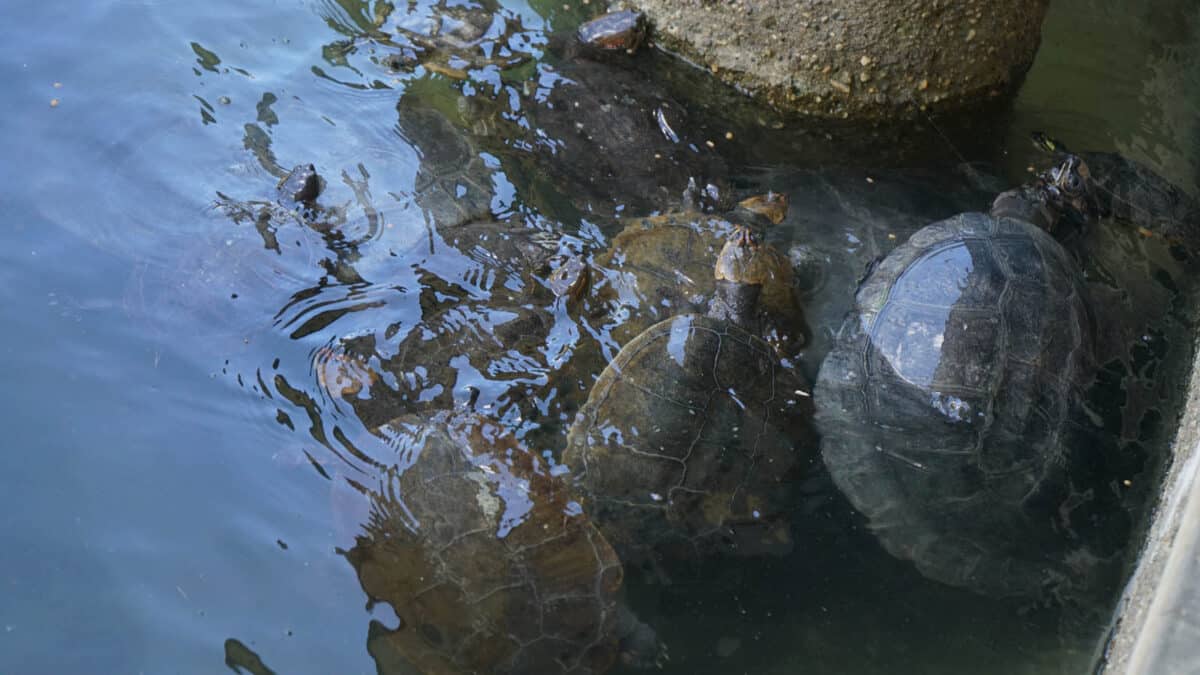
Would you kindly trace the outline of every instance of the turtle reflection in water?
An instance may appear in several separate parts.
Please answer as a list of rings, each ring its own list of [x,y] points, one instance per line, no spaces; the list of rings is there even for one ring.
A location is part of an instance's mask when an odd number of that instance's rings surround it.
[[[790,551],[791,543],[787,513],[792,506],[792,483],[816,455],[809,384],[796,369],[783,366],[773,348],[761,338],[762,322],[758,307],[779,272],[780,255],[758,242],[748,228],[736,228],[708,274],[715,289],[709,314],[685,313],[652,325],[626,345],[601,374],[570,430],[564,461],[571,467],[586,498],[585,506],[625,560],[693,559],[714,551],[747,554]]]
[[[650,667],[666,656],[651,630],[621,605],[622,566],[614,551],[571,495],[569,482],[561,470],[525,448],[510,433],[472,413],[457,412],[427,418],[401,417],[375,431],[398,451],[399,466],[384,475],[378,492],[371,494],[371,515],[347,556],[371,601],[390,604],[400,621],[394,629],[373,620],[367,645],[382,674],[418,672],[430,675],[470,673],[535,674],[550,673],[600,674],[618,662]]]
[[[934,580],[996,596],[1038,596],[1052,588],[1088,589],[1108,580],[1109,560],[1126,542],[1130,523],[1106,469],[1108,443],[1084,412],[1085,391],[1096,373],[1094,349],[1095,316],[1082,275],[1071,257],[1047,232],[1066,219],[1082,220],[1089,211],[1084,166],[1074,157],[1028,186],[998,196],[990,214],[967,213],[924,227],[874,267],[859,288],[855,303],[820,371],[815,395],[824,460],[835,483],[864,516],[885,548]]]

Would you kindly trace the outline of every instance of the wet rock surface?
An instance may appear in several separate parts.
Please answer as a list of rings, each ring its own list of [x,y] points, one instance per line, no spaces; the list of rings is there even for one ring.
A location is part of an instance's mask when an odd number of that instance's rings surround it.
[[[896,0],[884,3],[868,0],[784,2],[777,0],[632,0],[621,4],[644,12],[654,25],[656,44],[714,72],[719,78],[780,109],[828,118],[874,120],[908,117],[921,108],[956,109],[994,99],[1015,89],[1028,69],[1039,46],[1041,25],[1048,3],[1044,0],[1012,0],[997,3]]]

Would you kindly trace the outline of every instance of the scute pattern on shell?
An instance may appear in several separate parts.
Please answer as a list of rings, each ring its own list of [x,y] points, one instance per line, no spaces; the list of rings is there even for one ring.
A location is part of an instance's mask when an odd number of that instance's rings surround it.
[[[568,481],[495,424],[474,417],[464,423],[440,414],[431,419],[413,417],[397,420],[377,431],[399,450],[402,470],[386,477],[372,501],[371,519],[347,556],[371,600],[390,603],[401,622],[394,631],[373,625],[369,648],[383,672],[419,672],[431,675],[470,673],[569,673],[583,675],[605,672],[617,660],[616,599],[623,577],[621,564],[609,545],[572,498]]]
[[[1022,221],[971,212],[926,226],[885,258],[863,283],[833,349],[822,366],[815,393],[824,460],[836,484],[866,518],[886,549],[899,558],[913,561],[924,576],[996,596],[1036,595],[1067,572],[1061,554],[1071,526],[1068,512],[1092,499],[1072,478],[1092,448],[1078,442],[1088,431],[1078,424],[1082,394],[1093,373],[1093,318],[1082,276],[1061,246],[1046,233]]]
[[[626,345],[600,376],[570,432],[564,460],[575,473],[589,512],[625,560],[636,560],[653,551],[692,556],[714,550],[740,553],[783,552],[791,548],[787,518],[793,481],[813,460],[817,444],[811,433],[811,407],[808,383],[797,373],[781,366],[770,347],[763,340],[729,323],[699,315],[685,314],[657,323]]]

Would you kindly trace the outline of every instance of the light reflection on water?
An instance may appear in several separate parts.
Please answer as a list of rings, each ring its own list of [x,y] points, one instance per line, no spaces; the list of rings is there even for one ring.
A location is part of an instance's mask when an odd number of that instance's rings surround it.
[[[370,430],[406,409],[424,414],[468,401],[515,432],[538,457],[561,450],[569,420],[616,344],[609,323],[585,320],[547,287],[555,255],[602,250],[622,226],[613,216],[672,208],[686,176],[734,170],[728,182],[744,193],[776,189],[792,195],[792,214],[770,237],[781,249],[803,243],[825,263],[823,283],[805,301],[814,339],[802,366],[813,375],[866,264],[934,218],[986,205],[994,187],[957,168],[831,167],[821,153],[778,167],[779,150],[764,142],[709,152],[701,139],[719,137],[710,113],[685,115],[675,130],[692,133],[697,150],[681,150],[655,135],[650,146],[630,148],[603,129],[551,172],[548,158],[565,132],[543,105],[604,74],[552,54],[543,66],[483,67],[466,89],[487,105],[475,108],[456,83],[434,73],[394,73],[380,62],[390,50],[368,39],[377,6],[347,1],[334,4],[162,6],[102,2],[79,8],[29,4],[6,10],[0,49],[4,134],[23,159],[0,166],[9,197],[0,290],[5,307],[6,435],[2,575],[9,599],[0,610],[0,670],[209,672],[220,667],[225,639],[241,639],[278,672],[368,672],[366,599],[353,569],[333,548],[350,549],[371,504],[349,481],[376,491],[385,472],[411,461],[391,437]],[[629,601],[672,647],[670,672],[925,671],[1057,672],[1086,665],[1097,626],[1064,643],[1057,616],[935,585],[882,554],[819,472],[798,483],[795,555],[710,562],[666,587],[645,569],[627,573]],[[1002,157],[977,155],[958,143],[935,152],[1005,166],[1004,184],[1020,179],[1031,157],[1027,132],[1042,128],[1080,148],[1118,149],[1188,186],[1198,174],[1196,11],[1188,2],[1149,10],[1080,0],[1053,5],[1041,53],[1016,106]],[[1160,453],[1174,413],[1163,401],[1177,394],[1189,317],[1168,285],[1184,275],[1163,244],[1112,227],[1089,234],[1087,271],[1111,300],[1146,312],[1150,325],[1111,376],[1127,378],[1112,406],[1122,434]],[[308,218],[274,212],[274,183],[294,165],[313,161],[329,183],[320,202],[331,211]],[[513,51],[541,52],[547,29],[570,26],[584,14],[555,2],[506,7],[517,29],[504,38]],[[641,93],[620,74],[610,77],[641,105],[684,113],[677,91]],[[448,228],[448,219],[481,220],[491,227]],[[521,130],[537,124],[554,130],[543,138]],[[464,169],[447,152],[480,159]],[[643,161],[657,149],[671,162]],[[1137,474],[1130,494],[1148,491]],[[471,208],[448,207],[447,193]],[[1154,324],[1167,306],[1176,318]]]

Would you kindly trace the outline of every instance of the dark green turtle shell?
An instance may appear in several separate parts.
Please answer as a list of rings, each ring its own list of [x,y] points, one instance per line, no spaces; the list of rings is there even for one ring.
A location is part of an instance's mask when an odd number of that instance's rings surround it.
[[[823,457],[833,479],[891,554],[910,561],[928,578],[995,596],[1035,596],[1065,573],[1060,544],[1070,536],[1067,512],[1090,499],[1070,479],[1074,467],[1087,462],[1088,447],[1077,447],[1079,401],[1093,374],[1093,317],[1081,272],[1056,240],[1027,222],[970,212],[924,227],[875,267],[861,285],[834,347],[820,370],[815,394]]]
[[[657,323],[629,342],[601,374],[572,426],[563,460],[572,468],[588,509],[624,560],[638,560],[652,552],[689,557],[710,551],[738,553],[787,552],[791,544],[786,512],[793,507],[792,481],[815,459],[817,444],[812,432],[810,386],[797,371],[781,366],[771,347],[760,338],[728,322],[697,314],[685,314]]]

